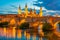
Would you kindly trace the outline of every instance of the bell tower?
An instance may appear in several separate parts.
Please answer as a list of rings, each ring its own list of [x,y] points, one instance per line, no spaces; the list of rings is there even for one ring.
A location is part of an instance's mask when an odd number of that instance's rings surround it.
[[[36,17],[36,9],[34,7],[33,16]]]
[[[21,7],[19,6],[18,10],[18,14],[21,14]]]
[[[30,14],[32,14],[32,9],[30,7]]]
[[[36,9],[34,7],[34,14],[36,14]]]
[[[29,16],[28,15],[28,12],[27,3],[25,6],[25,17]]]
[[[39,16],[42,17],[43,16],[42,7],[40,7],[40,11]]]

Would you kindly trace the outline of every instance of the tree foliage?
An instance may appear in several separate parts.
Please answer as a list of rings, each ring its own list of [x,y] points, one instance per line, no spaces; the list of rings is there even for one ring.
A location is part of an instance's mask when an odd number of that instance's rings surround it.
[[[8,27],[8,22],[1,22],[0,25],[0,27]]]
[[[46,23],[43,24],[43,28],[42,29],[44,33],[48,33],[53,31],[53,26],[50,24],[46,22]]]
[[[24,30],[29,28],[29,23],[27,22],[22,23],[19,27],[19,29],[20,29]]]
[[[53,30],[53,26],[49,23],[47,23],[47,22],[43,24],[43,28],[42,29],[44,33],[44,37],[48,40],[52,40],[53,38],[52,39],[54,28]]]

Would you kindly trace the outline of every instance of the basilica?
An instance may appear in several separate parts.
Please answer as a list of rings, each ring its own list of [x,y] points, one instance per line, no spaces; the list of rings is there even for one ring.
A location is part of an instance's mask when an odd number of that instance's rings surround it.
[[[18,9],[18,14],[25,17],[25,18],[28,17],[42,17],[43,16],[42,11],[42,7],[40,7],[40,11],[39,14],[37,14],[35,9],[35,7],[33,12],[31,8],[30,7],[30,11],[29,13],[28,8],[26,4],[25,6],[25,10],[23,14],[22,11],[20,7],[20,5]]]

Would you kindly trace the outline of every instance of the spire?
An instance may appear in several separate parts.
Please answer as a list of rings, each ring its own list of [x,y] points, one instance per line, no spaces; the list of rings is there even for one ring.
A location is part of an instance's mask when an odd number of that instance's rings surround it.
[[[34,7],[34,14],[36,14],[36,9]]]
[[[27,4],[26,3],[25,8],[27,8]]]
[[[36,17],[36,11],[34,7],[33,15],[31,16]]]
[[[30,7],[30,14],[32,14],[32,9]]]
[[[25,6],[25,17],[29,16],[28,15],[28,12],[27,3]]]
[[[39,14],[41,18],[43,16],[42,7],[41,5],[40,9],[40,13]]]
[[[19,6],[18,10],[18,14],[21,14],[21,7]]]

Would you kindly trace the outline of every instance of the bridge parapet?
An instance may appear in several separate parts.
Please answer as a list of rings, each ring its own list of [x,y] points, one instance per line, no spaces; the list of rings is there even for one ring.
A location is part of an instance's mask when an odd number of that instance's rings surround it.
[[[47,22],[51,23],[55,24],[55,23],[60,21],[60,17],[52,17],[48,16],[45,16],[41,17],[26,17],[28,18],[22,17],[12,17],[18,22],[24,19],[27,20],[25,21],[30,23],[31,22],[38,22],[36,21],[40,22],[44,22],[42,23]],[[4,20],[5,18],[6,22],[8,20],[9,22],[12,18],[11,16],[10,18],[8,17],[4,18],[0,18],[0,20]]]
[[[54,18],[52,22],[54,25],[56,22],[60,22],[60,17],[54,17]]]

